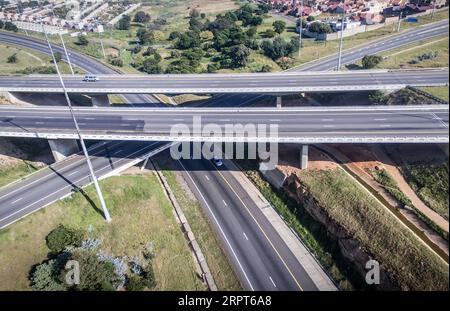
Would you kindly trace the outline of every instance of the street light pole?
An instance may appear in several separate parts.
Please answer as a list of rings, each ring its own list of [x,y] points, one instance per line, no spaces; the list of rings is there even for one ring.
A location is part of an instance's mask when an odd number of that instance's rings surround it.
[[[341,65],[342,50],[343,44],[343,39],[344,33],[343,35],[344,28],[345,10],[345,1],[343,1],[343,9],[341,25],[341,34],[340,39],[338,56],[337,71],[340,71]]]
[[[403,12],[400,12],[397,26],[397,32],[401,31],[400,30],[401,23],[401,19],[403,14]]]
[[[76,129],[77,135],[80,141],[84,155],[85,155],[87,164],[90,172],[91,177],[96,189],[104,215],[106,222],[110,222],[111,218],[106,206],[100,187],[90,160],[88,152],[81,134],[80,129],[73,110],[67,91],[54,55],[52,47],[48,39],[47,32],[46,34],[45,27],[41,21],[41,25],[52,57],[52,59],[55,65],[58,76],[64,92],[65,98],[67,103]]]
[[[301,11],[300,20],[299,37],[299,53],[298,55],[299,59],[301,57],[302,43],[302,37],[303,23],[303,19],[304,11],[303,13],[304,7],[304,0],[301,0]]]
[[[433,3],[433,7],[431,15],[431,21],[433,21],[435,13],[436,4],[436,0],[434,0]]]
[[[72,76],[73,74],[74,76],[74,71],[72,65],[72,63],[71,63],[69,55],[64,42],[61,32],[58,32],[60,39],[62,43],[63,48],[65,52],[66,58],[70,68]]]

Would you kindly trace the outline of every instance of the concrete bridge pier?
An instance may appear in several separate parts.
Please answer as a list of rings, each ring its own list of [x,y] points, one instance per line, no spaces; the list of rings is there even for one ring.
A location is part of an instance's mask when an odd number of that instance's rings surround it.
[[[53,156],[55,160],[55,162],[58,162],[66,158],[66,157],[76,153],[80,151],[80,149],[77,140],[71,139],[49,139],[48,142]]]
[[[306,169],[308,165],[308,145],[302,145],[300,153],[300,168],[302,169]]]
[[[106,95],[92,95],[91,98],[93,107],[110,107],[111,105],[108,95],[104,94]]]
[[[282,108],[282,96],[280,95],[276,97],[276,102],[277,108]]]

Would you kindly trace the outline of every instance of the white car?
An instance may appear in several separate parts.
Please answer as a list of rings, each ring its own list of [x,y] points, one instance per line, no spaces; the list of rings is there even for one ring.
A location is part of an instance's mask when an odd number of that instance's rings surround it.
[[[82,80],[85,82],[95,82],[99,80],[98,77],[97,77],[94,75],[85,75],[84,79]]]

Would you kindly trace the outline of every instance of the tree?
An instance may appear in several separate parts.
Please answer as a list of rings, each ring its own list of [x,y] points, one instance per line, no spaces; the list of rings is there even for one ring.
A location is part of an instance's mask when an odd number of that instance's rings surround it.
[[[274,21],[272,25],[276,33],[281,34],[286,28],[286,22],[278,20],[276,21]]]
[[[315,21],[315,17],[311,15],[309,16],[305,19],[309,22]]]
[[[14,24],[12,22],[6,21],[4,25],[4,29],[8,31],[12,31],[16,32],[18,31],[18,27]]]
[[[149,14],[144,12],[145,11],[138,11],[135,15],[133,21],[139,23],[145,23],[149,22],[151,18]]]
[[[65,226],[61,224],[51,231],[46,237],[46,242],[47,246],[51,251],[55,253],[60,252],[65,249],[69,246],[80,247],[82,242],[84,233],[80,230],[77,230],[65,227]]]
[[[372,103],[382,105],[386,104],[389,98],[389,97],[385,95],[382,91],[376,90],[374,91],[372,91],[368,96],[369,99]]]
[[[253,38],[257,33],[257,27],[253,26],[251,27],[246,31],[246,35],[250,38]]]
[[[157,74],[162,73],[162,69],[159,63],[161,59],[157,59],[159,58],[155,56],[160,54],[155,53],[154,57],[149,57],[145,59],[142,65],[141,71],[145,72],[149,74]]]
[[[251,51],[249,48],[242,44],[230,47],[226,54],[229,58],[233,60],[233,68],[244,67],[248,64],[248,59],[249,55],[250,57]]]
[[[200,46],[200,38],[199,33],[191,31],[190,31],[180,35],[175,44],[175,48],[184,50],[185,49],[189,49],[191,48]]]
[[[60,62],[62,58],[62,54],[59,52],[55,52],[54,55],[54,57],[57,63],[58,63]]]
[[[58,276],[60,270],[56,260],[52,259],[37,266],[31,274],[30,280],[31,282],[31,286],[34,290],[45,291],[61,291],[65,290],[64,285],[59,281]]]
[[[371,69],[375,67],[382,61],[382,57],[377,55],[365,55],[362,60],[362,65],[364,69]]]
[[[18,61],[17,53],[15,53],[11,55],[7,58],[7,63],[17,63]]]
[[[89,43],[88,39],[83,35],[82,34],[78,35],[78,36],[76,44],[79,45],[83,46],[87,46]]]
[[[122,16],[118,23],[117,28],[117,29],[122,30],[128,30],[130,29],[131,21],[130,17],[126,14]]]
[[[1,19],[0,21],[0,28],[1,30],[4,26],[4,23]]]
[[[72,253],[72,255],[70,259],[78,262],[80,270],[80,284],[73,285],[73,289],[78,290],[103,290],[108,291],[115,290],[117,286],[116,282],[118,277],[115,272],[114,265],[108,261],[100,261],[96,253],[88,250],[78,249]]]
[[[321,34],[331,33],[332,31],[331,27],[327,24],[326,24],[319,22],[312,22],[314,23],[310,24],[309,29],[311,32],[315,32]]]
[[[201,39],[204,41],[209,41],[213,40],[214,36],[214,34],[210,31],[202,31],[200,34]]]
[[[143,56],[149,56],[155,53],[156,51],[156,49],[150,46],[146,49],[147,50],[143,52]]]
[[[264,34],[264,36],[268,38],[272,38],[276,36],[276,32],[272,29],[267,29]]]
[[[202,31],[204,27],[203,23],[198,19],[196,18],[190,18],[189,23],[189,29],[193,31],[198,32]]]
[[[169,36],[169,40],[174,40],[180,37],[181,33],[182,32],[176,31],[174,31],[170,33]]]
[[[148,30],[144,28],[139,28],[136,33],[136,35],[142,45],[149,44],[153,43],[155,39],[154,33],[152,30]]]
[[[112,64],[114,66],[119,67],[123,67],[123,60],[117,57],[115,57],[110,59],[110,64]]]

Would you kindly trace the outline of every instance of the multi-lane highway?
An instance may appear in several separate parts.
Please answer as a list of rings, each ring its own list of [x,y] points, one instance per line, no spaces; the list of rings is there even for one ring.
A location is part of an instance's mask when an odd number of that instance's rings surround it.
[[[113,69],[90,57],[74,51],[69,50],[69,56],[72,64],[86,72],[98,74],[105,74],[109,75],[118,74]],[[4,31],[0,31],[0,42],[12,44],[28,48],[51,56],[48,46],[46,42],[32,37],[25,37],[25,36]],[[124,100],[131,105],[142,104],[149,106],[163,106],[157,99],[150,95],[129,94],[123,96]],[[52,48],[54,52],[60,52],[63,61],[67,61],[64,49],[60,46],[52,43]]]
[[[169,141],[175,142],[186,141],[245,141],[299,143],[343,143],[418,142],[425,143],[448,142],[448,129],[449,109],[447,105],[432,105],[434,106],[316,107],[290,108],[283,109],[271,108],[208,109],[204,108],[176,109],[164,108],[78,108],[74,110],[85,139]],[[35,137],[54,139],[63,138],[77,138],[68,109],[55,107],[22,108],[11,106],[0,107],[0,136]],[[257,131],[260,124],[266,127],[265,132]],[[215,135],[210,135],[211,125],[215,126]],[[276,133],[269,131],[271,125],[276,127]]]
[[[239,277],[245,289],[256,290],[317,290],[317,287],[281,238],[273,226],[263,214],[248,195],[242,185],[225,169],[215,167],[211,162],[202,160],[181,160],[178,164],[180,169],[184,172],[185,179],[201,203],[205,207],[205,211],[220,238],[224,241],[223,246]]]
[[[399,48],[420,41],[442,36],[448,35],[449,29],[449,20],[443,20],[435,23],[425,25],[402,32],[398,33],[372,41],[366,44],[349,49],[343,52],[341,62],[342,66],[353,63],[367,55],[375,55],[390,50]],[[337,53],[323,58],[319,59],[288,70],[289,71],[306,71],[310,70],[317,71],[326,71],[336,69],[337,65]],[[345,41],[352,39],[350,38],[344,38],[344,49],[345,47]]]
[[[440,86],[449,85],[448,70],[436,69],[420,69],[422,70],[390,71],[377,70],[367,71],[318,72],[233,74],[163,75],[123,75],[97,76],[100,80],[96,82],[83,82],[83,76],[65,76],[64,80],[67,92],[72,93],[95,94],[140,94],[144,93],[153,94],[162,93],[167,94],[210,93],[267,93],[271,94],[305,92],[335,92],[398,89],[408,86]],[[36,76],[0,76],[0,91],[48,93],[63,93],[58,76],[46,75]]]
[[[50,180],[62,179],[62,175],[68,180],[73,182],[72,176],[79,174],[80,178],[84,177],[84,183],[79,182],[80,186],[89,183],[87,166],[81,156],[76,156],[54,166],[55,170],[64,174],[46,171],[48,175],[41,180],[34,180],[34,184],[27,186],[37,175],[0,190],[0,210],[2,222],[0,227],[19,217],[43,207],[51,201],[40,200],[45,196],[49,198],[63,187],[65,191],[71,189],[65,184],[54,183],[52,187],[48,187],[39,181],[51,182]],[[357,53],[353,51],[343,53],[344,63],[352,62],[367,54],[384,51],[443,34],[448,33],[448,20],[440,23],[421,27],[379,40],[373,45],[362,46]],[[111,164],[111,155],[117,154],[120,158],[113,161],[118,170],[122,165],[135,160],[134,153],[148,146],[141,143],[127,142],[108,142],[104,148],[108,148],[108,154],[91,150],[95,158],[97,168],[101,168]],[[192,175],[195,185],[205,187],[204,192],[212,191],[207,184],[214,185],[218,192],[223,186],[219,176],[216,171],[211,170],[210,163],[206,161],[195,162],[197,171],[209,172],[208,180],[200,174]],[[37,50],[47,54],[49,53],[44,42],[31,38],[26,38],[10,33],[0,32],[0,41],[7,42]],[[105,66],[94,60],[81,54],[71,51],[72,62],[89,72],[110,74],[110,72],[103,72]],[[261,99],[261,96],[244,95],[223,96],[217,101],[211,105],[246,105]],[[325,59],[303,67],[309,70],[331,70],[336,62]],[[266,285],[273,288],[273,284],[267,283],[267,270],[252,270],[246,271],[254,277],[260,275],[265,281]],[[222,203],[216,200],[209,199],[206,204],[199,196],[200,203],[207,209],[207,204],[216,209],[223,209]],[[229,235],[234,239],[241,239],[242,232],[232,229]],[[20,191],[20,189],[29,189],[37,185],[41,186],[38,196],[30,191]],[[225,191],[222,196],[230,196],[233,202],[240,202],[233,192]],[[30,202],[39,200],[35,205],[25,204],[18,206],[22,200],[26,199],[30,194]],[[217,216],[220,223],[227,223],[227,219],[221,217],[229,217],[220,213]],[[254,257],[248,258],[237,257],[242,262],[249,260],[249,265],[253,265]],[[97,176],[103,176],[107,174],[106,170],[96,169]],[[247,227],[248,223],[241,223],[241,227],[245,230],[253,230]],[[244,287],[250,289],[245,279],[241,278]],[[238,272],[239,268],[234,259],[231,259]],[[80,168],[72,163],[79,160]],[[259,239],[254,239],[253,243],[259,243]],[[11,192],[9,197],[4,195]],[[103,69],[96,69],[97,65]],[[143,102],[140,98],[137,102]],[[284,278],[290,278],[287,274]],[[231,180],[230,184],[235,185]],[[255,289],[262,289],[256,286]],[[229,176],[224,177],[229,180]]]

